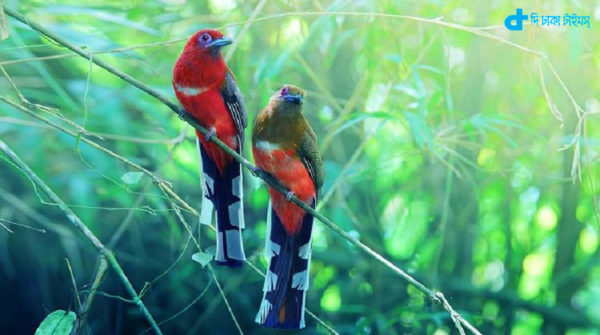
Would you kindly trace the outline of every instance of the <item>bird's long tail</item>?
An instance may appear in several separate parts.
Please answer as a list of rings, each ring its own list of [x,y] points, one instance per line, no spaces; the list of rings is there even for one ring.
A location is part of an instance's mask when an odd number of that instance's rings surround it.
[[[263,288],[264,294],[260,308],[255,320],[258,323],[270,328],[296,329],[305,328],[304,314],[306,295],[309,286],[309,271],[312,245],[311,240],[313,215],[305,214],[300,231],[294,236],[288,235],[276,213],[269,207],[271,222],[268,222],[270,233],[267,238],[267,243],[265,251],[270,260]]]
[[[242,237],[242,232],[245,227],[243,212],[243,187],[241,166],[236,160],[228,163],[223,174],[219,173],[216,165],[208,155],[204,147],[200,145],[204,182],[203,189],[204,193],[200,218],[200,223],[210,225],[212,220],[212,216],[216,211],[217,232],[216,241],[216,252],[215,259],[217,264],[238,267],[242,265],[245,258]]]

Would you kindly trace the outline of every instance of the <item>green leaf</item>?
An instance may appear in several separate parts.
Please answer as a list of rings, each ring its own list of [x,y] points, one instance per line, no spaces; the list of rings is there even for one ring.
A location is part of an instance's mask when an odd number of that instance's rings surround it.
[[[192,255],[192,260],[197,262],[203,266],[201,267],[205,267],[212,259],[214,257],[210,254],[202,252],[198,252]]]
[[[50,314],[45,318],[37,329],[34,335],[69,335],[72,330],[77,317],[75,313],[71,311],[67,312],[63,310],[56,310]]]
[[[405,115],[407,120],[408,120],[413,137],[420,149],[426,146],[431,148],[433,145],[433,136],[429,128],[425,122],[424,115],[407,112]]]
[[[126,172],[121,178],[121,180],[127,184],[133,185],[131,184],[137,184],[143,175],[143,172]]]

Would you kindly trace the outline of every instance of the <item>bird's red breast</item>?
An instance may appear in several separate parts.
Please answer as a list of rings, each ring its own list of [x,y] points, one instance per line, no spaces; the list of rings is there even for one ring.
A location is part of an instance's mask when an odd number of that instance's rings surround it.
[[[215,129],[218,137],[234,150],[238,150],[237,130],[233,121],[232,117],[226,108],[219,91],[215,89],[210,89],[205,92],[195,96],[191,96],[179,93],[177,95],[180,102],[187,111],[204,127],[208,129]],[[222,150],[213,142],[206,141],[203,134],[197,132],[197,136],[211,158],[215,163],[222,174],[228,162],[230,162],[233,158]]]
[[[272,146],[271,144],[261,141],[253,146],[253,153],[255,161],[259,168],[271,174],[285,186],[289,189],[301,200],[305,202],[309,202],[316,197],[316,189],[308,171],[299,158],[294,148],[286,149],[280,149]],[[294,203],[287,200],[285,196],[276,190],[270,187],[269,190],[273,207],[285,228],[288,233],[293,236],[300,230],[303,218],[306,212]]]

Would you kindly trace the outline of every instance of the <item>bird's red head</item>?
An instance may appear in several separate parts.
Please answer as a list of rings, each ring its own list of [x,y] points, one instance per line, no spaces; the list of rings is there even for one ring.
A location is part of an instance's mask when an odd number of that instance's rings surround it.
[[[201,30],[194,34],[188,41],[174,68],[173,75],[175,89],[179,86],[184,87],[199,87],[206,88],[221,84],[225,77],[227,67],[220,51],[222,47],[231,44],[231,39],[224,37],[222,33],[216,30]]]
[[[207,30],[209,29],[199,31],[192,36],[187,42],[185,47],[185,51],[191,51],[197,53],[208,53],[214,56],[218,56],[220,51],[221,47],[228,45],[232,43],[231,39],[224,37],[220,31],[216,30]]]

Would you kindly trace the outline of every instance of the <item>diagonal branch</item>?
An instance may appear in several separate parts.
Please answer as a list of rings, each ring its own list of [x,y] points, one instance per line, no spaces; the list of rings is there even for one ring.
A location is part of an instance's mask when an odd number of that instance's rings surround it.
[[[299,206],[356,247],[385,266],[404,280],[425,294],[434,302],[443,306],[457,324],[461,324],[476,334],[481,334],[469,322],[457,313],[443,297],[442,293],[431,290],[368,246],[346,232],[332,221],[316,211],[311,207],[294,196],[290,199]],[[99,59],[90,57],[89,53],[62,38],[24,16],[9,8],[4,7],[7,14],[74,52],[87,59],[91,59],[95,64],[152,96],[178,114],[180,118],[191,125],[202,134],[206,134],[207,130],[202,126],[188,113],[184,111],[163,95],[118,69]],[[254,174],[282,194],[287,194],[288,190],[270,175],[262,171],[254,169],[252,163],[232,149],[214,135],[212,141],[247,169],[254,172]]]
[[[162,333],[152,316],[140,298],[112,252],[103,245],[103,244],[95,235],[80,219],[62,200],[58,195],[51,190],[47,184],[36,175],[22,159],[18,156],[0,139],[0,150],[4,152],[13,163],[27,175],[29,179],[47,195],[52,201],[58,205],[61,210],[67,217],[71,224],[81,231],[86,239],[105,257],[110,265],[115,271],[135,303],[140,309],[147,320],[157,335]]]

